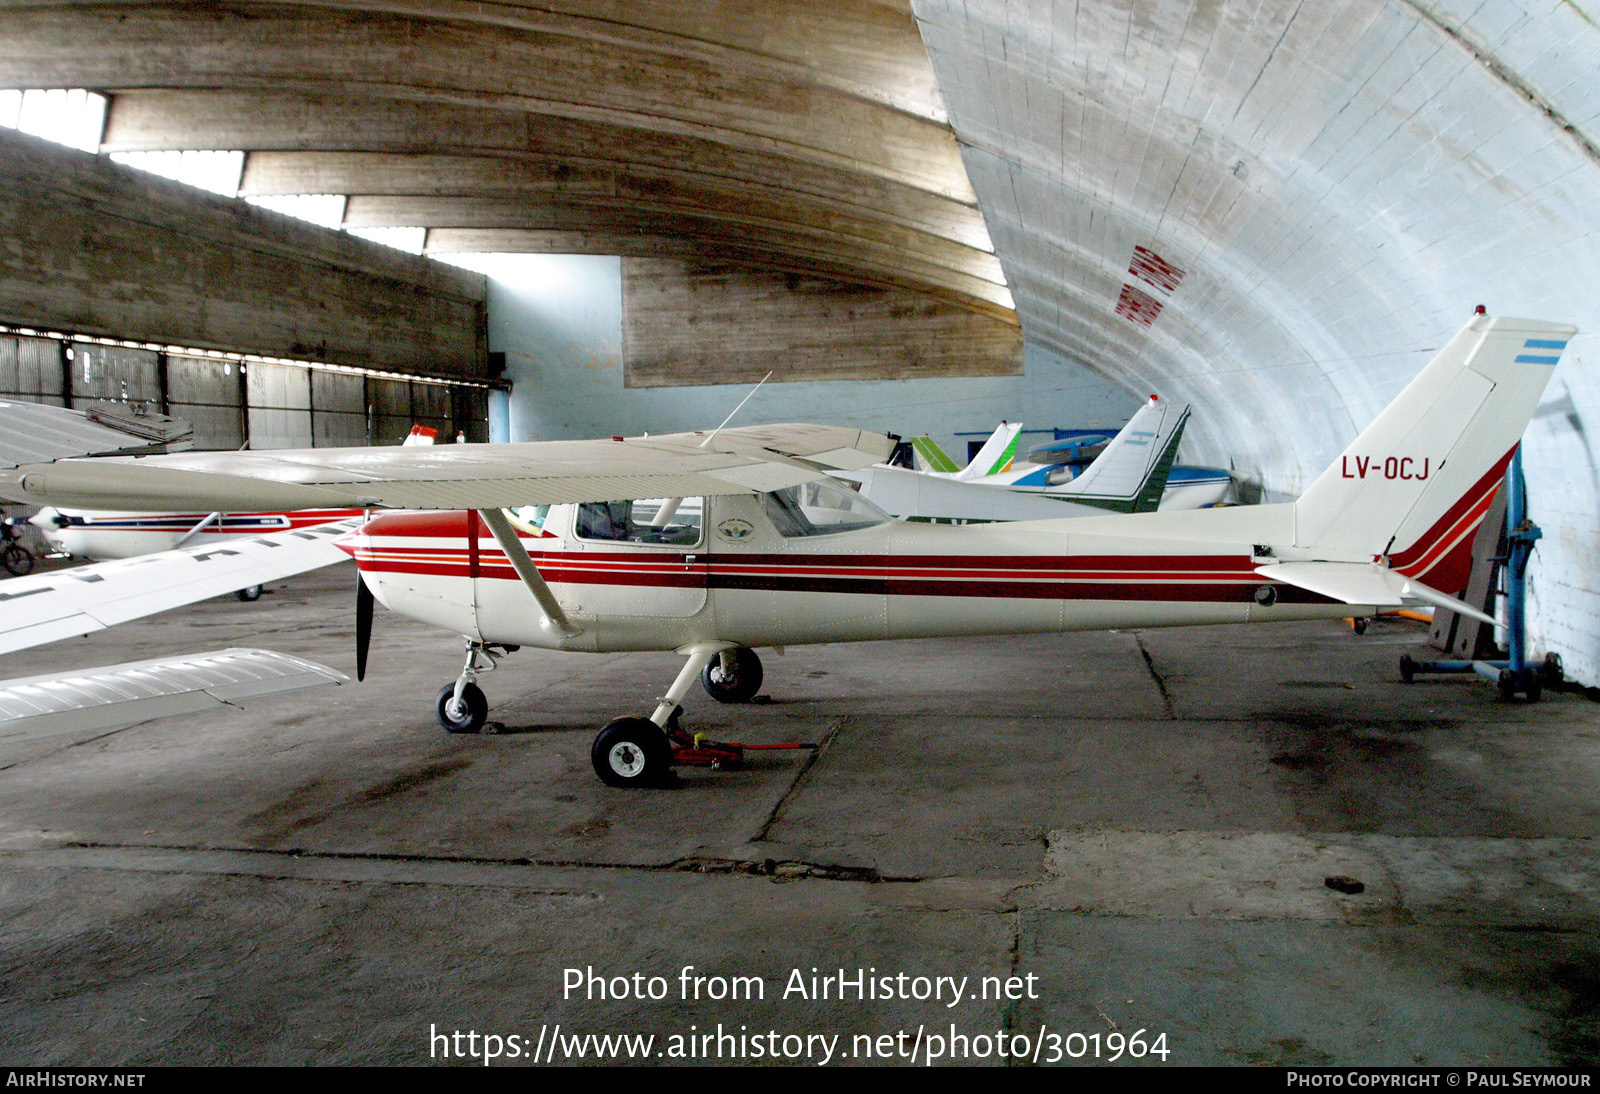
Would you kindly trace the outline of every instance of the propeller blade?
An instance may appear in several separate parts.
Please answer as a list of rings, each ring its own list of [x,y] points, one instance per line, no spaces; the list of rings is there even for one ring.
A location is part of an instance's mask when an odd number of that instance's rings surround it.
[[[374,596],[358,572],[357,581],[356,626],[356,657],[358,682],[364,680],[371,635],[374,601]]]

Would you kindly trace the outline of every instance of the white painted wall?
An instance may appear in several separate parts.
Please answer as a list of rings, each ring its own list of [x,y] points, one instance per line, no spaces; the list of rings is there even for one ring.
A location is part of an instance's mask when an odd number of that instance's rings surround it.
[[[715,427],[749,391],[743,386],[627,389],[623,386],[621,264],[615,257],[543,255],[461,256],[462,263],[489,275],[488,317],[490,350],[507,354],[507,374],[514,386],[507,405],[507,440],[561,439]],[[768,383],[735,420],[744,424],[799,421],[852,426],[907,435],[928,431],[954,454],[966,451],[956,432],[993,428],[1001,418],[1042,426],[1118,426],[1138,408],[1141,398],[1045,349],[1028,347],[1023,377],[913,381]]]

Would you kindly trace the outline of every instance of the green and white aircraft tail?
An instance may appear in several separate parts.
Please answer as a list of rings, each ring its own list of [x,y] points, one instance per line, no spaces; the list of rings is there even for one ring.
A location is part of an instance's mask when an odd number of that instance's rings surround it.
[[[1004,472],[1010,468],[1020,441],[1022,425],[1002,421],[998,429],[992,434],[964,468],[958,466],[952,458],[927,435],[912,438],[912,444],[921,472],[950,476],[961,481],[971,481]]]

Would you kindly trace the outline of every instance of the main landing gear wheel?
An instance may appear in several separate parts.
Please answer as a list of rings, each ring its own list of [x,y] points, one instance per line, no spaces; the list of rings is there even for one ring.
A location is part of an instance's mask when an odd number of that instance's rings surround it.
[[[723,651],[707,662],[701,673],[703,689],[713,698],[722,703],[745,703],[753,699],[758,692],[763,680],[763,669],[758,655],[752,650],[745,648],[736,648]]]
[[[262,594],[262,586],[258,584],[241,589],[236,592],[236,598],[242,602],[253,602],[258,600]]]
[[[672,763],[672,748],[664,732],[651,720],[639,717],[620,717],[607,724],[597,736],[591,748],[591,758],[594,769],[601,780],[611,787],[629,788],[659,785],[664,781]]]
[[[444,685],[437,696],[436,713],[440,724],[446,732],[453,734],[474,734],[480,731],[487,720],[488,704],[485,695],[476,684],[468,683],[463,689],[459,708],[454,709],[455,683]]]

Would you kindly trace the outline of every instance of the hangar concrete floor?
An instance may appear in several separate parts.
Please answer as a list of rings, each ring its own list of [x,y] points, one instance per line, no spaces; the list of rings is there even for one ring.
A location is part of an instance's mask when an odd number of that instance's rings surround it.
[[[449,738],[432,723],[431,697],[457,666],[456,640],[380,612],[369,681],[261,701],[246,711],[171,719],[87,740],[51,739],[0,747],[0,1058],[10,1064],[385,1063],[439,1059],[430,1029],[510,1035],[650,1033],[665,1052],[674,1033],[842,1034],[833,1062],[865,1050],[854,1034],[942,1035],[1045,1034],[1042,1051],[1094,1054],[1088,1034],[1165,1034],[1170,1063],[1554,1063],[1600,1060],[1600,723],[1594,703],[1572,694],[1509,705],[1476,680],[1399,684],[1394,660],[1421,640],[1417,625],[1382,621],[1362,638],[1336,623],[806,648],[766,658],[768,703],[734,709],[694,694],[687,721],[716,735],[755,741],[823,741],[819,754],[772,753],[735,772],[686,771],[677,789],[626,793],[601,787],[587,762],[592,733],[613,715],[643,711],[677,669],[675,656],[517,654],[484,682],[503,733]],[[5,676],[237,644],[262,644],[351,669],[353,571],[347,565],[274,587],[257,605],[226,599],[6,660]],[[784,998],[792,969],[970,977],[963,1002]],[[606,975],[660,975],[670,988],[665,1001],[563,999],[563,969],[591,967]],[[683,965],[696,975],[762,977],[762,1001],[679,1000]],[[975,999],[982,978],[1033,974],[1037,998]],[[1335,874],[1364,883],[1353,896],[1324,885]]]

